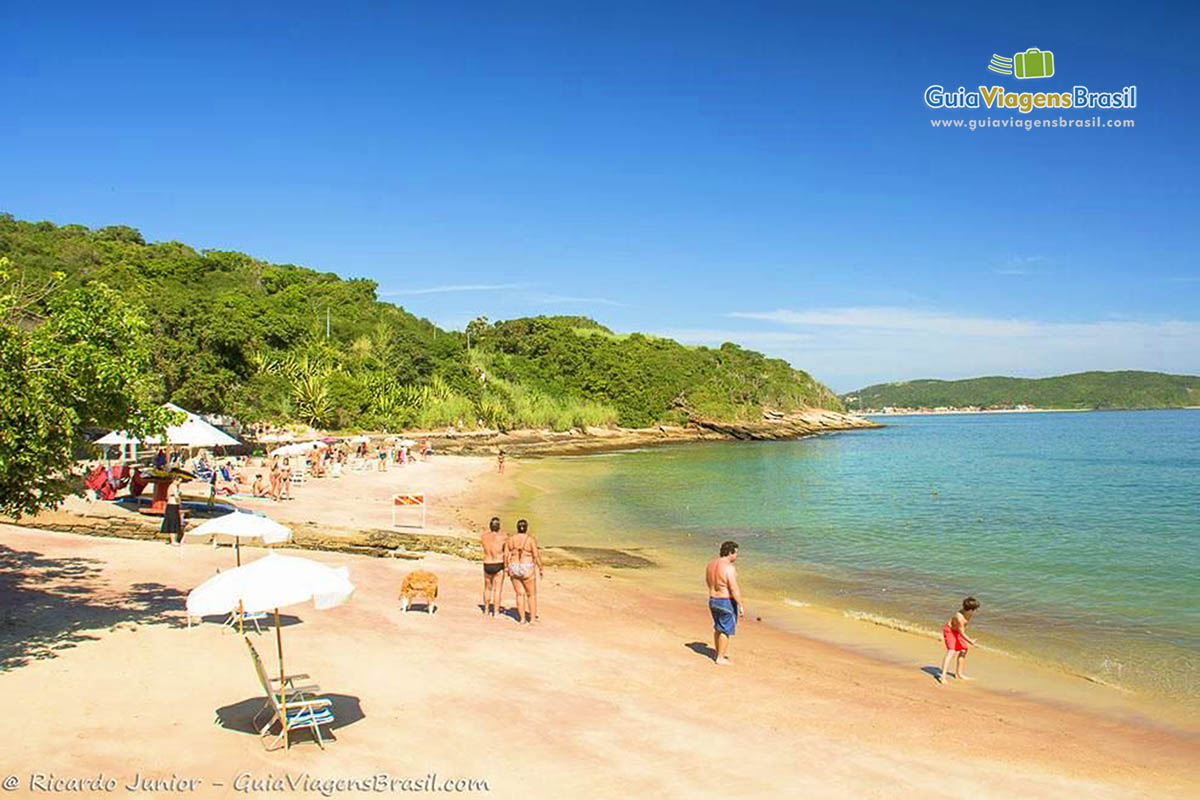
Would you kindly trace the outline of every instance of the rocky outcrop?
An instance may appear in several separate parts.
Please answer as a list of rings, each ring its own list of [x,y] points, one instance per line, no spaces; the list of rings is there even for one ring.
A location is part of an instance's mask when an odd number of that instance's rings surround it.
[[[813,409],[795,413],[765,412],[761,421],[749,422],[731,422],[694,417],[693,423],[699,427],[737,440],[778,440],[793,439],[826,432],[882,427],[879,423],[849,414],[822,409]]]
[[[450,432],[435,434],[412,434],[413,438],[429,439],[438,452],[469,455],[494,454],[502,449],[509,455],[531,456],[580,454],[700,441],[793,439],[821,433],[881,427],[879,423],[849,414],[822,409],[811,409],[787,414],[768,410],[760,421],[734,422],[694,417],[685,425],[674,426],[666,425],[649,428],[591,428],[558,432],[547,430],[527,430],[503,432],[493,430]]]

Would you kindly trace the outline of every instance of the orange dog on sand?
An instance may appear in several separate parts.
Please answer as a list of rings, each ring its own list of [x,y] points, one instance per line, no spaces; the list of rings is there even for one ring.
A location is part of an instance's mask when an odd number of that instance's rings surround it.
[[[403,581],[399,597],[402,607],[402,611],[407,612],[409,606],[418,596],[426,601],[429,613],[435,613],[437,609],[436,601],[438,596],[438,578],[433,572],[419,570],[408,574]]]

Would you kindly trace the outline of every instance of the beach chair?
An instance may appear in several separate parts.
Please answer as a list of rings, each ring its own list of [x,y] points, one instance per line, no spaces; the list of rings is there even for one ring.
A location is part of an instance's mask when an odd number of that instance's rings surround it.
[[[263,612],[241,612],[242,629],[251,624],[260,635],[262,631],[259,623],[270,618],[270,614]],[[230,613],[222,623],[223,632],[234,631],[238,630],[239,613],[235,611]],[[193,619],[189,614],[186,617],[187,628],[191,629]]]
[[[297,684],[298,680],[307,679],[311,676],[304,673],[284,676],[282,683],[279,678],[269,677],[259,655],[248,637],[244,637],[253,661],[257,676],[266,696],[265,704],[250,721],[259,731],[260,740],[268,751],[276,749],[280,741],[286,739],[283,743],[285,748],[290,747],[290,735],[293,730],[305,728],[311,731],[318,746],[324,749],[320,727],[328,725],[335,721],[331,700],[315,696],[321,690],[317,684]],[[280,733],[268,744],[269,731],[277,722],[281,727]],[[259,720],[268,712],[272,713],[265,725],[259,728]],[[285,717],[288,724],[284,728]]]
[[[253,625],[257,633],[261,634],[262,631],[259,623],[270,618],[270,614],[266,612],[248,612],[242,611],[240,615],[241,629],[245,629],[248,625]],[[239,630],[239,612],[235,611],[230,613],[223,623],[223,628],[234,631]]]

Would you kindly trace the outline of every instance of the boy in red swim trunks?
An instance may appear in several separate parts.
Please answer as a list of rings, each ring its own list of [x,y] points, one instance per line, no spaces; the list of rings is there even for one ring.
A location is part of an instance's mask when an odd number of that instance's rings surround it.
[[[943,628],[943,636],[947,652],[943,661],[941,671],[937,677],[939,683],[944,684],[952,658],[957,658],[954,675],[960,679],[970,679],[964,673],[965,661],[969,645],[975,645],[975,641],[966,635],[965,630],[974,613],[981,605],[975,597],[968,597],[963,600],[961,609],[953,615]]]

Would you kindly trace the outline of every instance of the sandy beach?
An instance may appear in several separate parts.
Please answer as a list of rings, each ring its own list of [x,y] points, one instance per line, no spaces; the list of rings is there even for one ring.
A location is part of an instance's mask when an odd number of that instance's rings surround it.
[[[30,779],[110,777],[123,786],[141,777],[192,780],[192,796],[266,796],[270,779],[308,781],[310,797],[340,781],[388,778],[485,781],[490,796],[681,797],[716,791],[734,797],[912,797],[1190,797],[1200,792],[1194,736],[989,690],[979,682],[939,687],[922,669],[874,658],[747,618],[733,644],[734,666],[718,668],[710,658],[711,623],[701,598],[655,582],[651,571],[548,568],[542,591],[542,623],[520,627],[513,618],[485,619],[479,614],[480,564],[436,553],[415,561],[320,552],[303,554],[326,564],[347,566],[358,591],[347,604],[325,612],[301,605],[283,612],[286,669],[309,673],[335,702],[335,738],[323,753],[301,733],[290,752],[265,752],[248,724],[262,697],[244,642],[212,620],[187,628],[182,610],[187,591],[233,562],[230,549],[82,536],[0,525],[1,686],[10,722],[0,734],[1,769],[20,781],[14,796],[32,795]],[[295,500],[266,510],[281,521],[320,521],[330,515],[373,526],[390,524],[390,508],[375,502],[395,490],[397,476],[370,473],[349,482],[311,482]],[[445,458],[408,473],[430,479],[443,471],[437,525],[459,533],[489,514],[509,486],[489,461]],[[439,612],[400,614],[396,596],[404,574],[419,567],[435,571],[442,582]],[[248,634],[271,671],[277,669],[273,630]]]
[[[378,471],[372,462],[371,468],[360,472],[349,472],[341,478],[311,479],[293,490],[294,499],[276,502],[268,498],[238,497],[234,501],[238,506],[266,514],[284,523],[317,523],[351,529],[388,528],[392,526],[392,495],[403,492],[424,492],[428,507],[427,530],[434,533],[464,534],[477,529],[489,511],[512,493],[511,483],[498,473],[495,456],[436,456],[427,461],[414,460],[405,466],[393,465],[386,471]],[[420,520],[419,512],[401,509],[396,522],[411,527]],[[200,495],[206,487],[191,483],[188,487]]]

